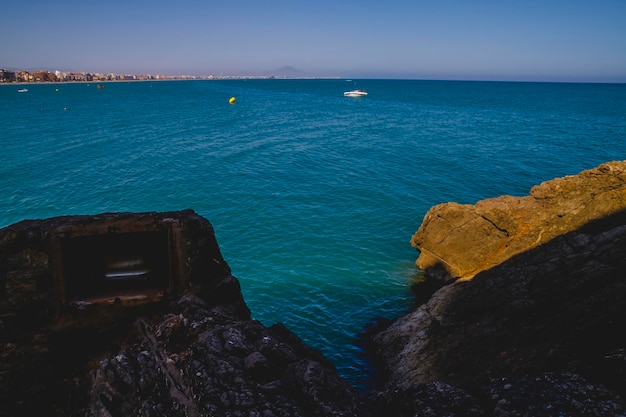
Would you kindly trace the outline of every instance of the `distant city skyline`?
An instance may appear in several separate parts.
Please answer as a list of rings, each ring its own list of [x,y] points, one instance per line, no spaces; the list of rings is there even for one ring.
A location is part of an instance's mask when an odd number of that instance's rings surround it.
[[[238,0],[214,4],[192,0],[178,2],[150,1],[101,3],[72,0],[61,3],[26,0],[18,2],[7,2],[0,7],[0,68],[35,70],[41,69],[106,73],[184,75],[264,75],[283,67],[293,67],[306,76],[330,77],[536,81],[626,82],[626,0],[529,0],[522,2],[486,0],[396,1],[388,3],[350,0],[303,2],[272,0],[265,2]]]
[[[267,74],[247,75],[229,75],[225,74],[213,75],[162,74],[146,73],[139,74],[119,73],[113,73],[70,71],[51,71],[47,69],[35,70],[16,70],[4,68],[0,68],[0,84],[20,83],[73,82],[83,82],[132,81],[161,80],[202,80],[235,79],[265,79],[310,78],[323,78],[321,77],[307,77],[300,71],[291,67],[283,67]]]

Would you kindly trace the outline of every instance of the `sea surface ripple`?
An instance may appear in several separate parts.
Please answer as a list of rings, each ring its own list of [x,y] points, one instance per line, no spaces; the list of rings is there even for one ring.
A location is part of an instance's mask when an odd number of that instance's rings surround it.
[[[28,93],[17,93],[18,85],[0,85],[0,127],[3,162],[0,166],[0,227],[25,219],[119,211],[164,211],[191,208],[212,222],[225,259],[241,282],[244,297],[254,316],[268,326],[279,321],[332,360],[342,375],[358,387],[366,383],[367,365],[354,339],[374,317],[394,318],[409,308],[409,284],[417,272],[414,265],[417,253],[408,243],[430,206],[443,202],[471,203],[503,194],[524,196],[534,184],[578,172],[608,161],[626,159],[626,85],[378,80],[224,80],[204,81],[116,82],[97,90],[95,83],[27,85]],[[370,93],[364,98],[343,97],[343,90],[362,88]],[[231,95],[237,98],[236,105],[227,103]]]

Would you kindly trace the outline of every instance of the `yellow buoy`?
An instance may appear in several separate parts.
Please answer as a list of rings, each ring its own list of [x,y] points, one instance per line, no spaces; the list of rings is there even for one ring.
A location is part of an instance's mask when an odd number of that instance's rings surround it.
[[[235,104],[236,100],[236,98],[235,97],[231,97],[229,100],[230,105],[231,104]]]

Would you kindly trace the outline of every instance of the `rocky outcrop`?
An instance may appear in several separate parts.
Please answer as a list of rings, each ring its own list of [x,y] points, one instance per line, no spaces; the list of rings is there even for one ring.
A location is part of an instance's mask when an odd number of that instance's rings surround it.
[[[167,213],[115,213],[92,216],[75,216],[21,222],[0,230],[0,416],[68,415],[101,416],[362,416],[359,399],[348,384],[338,376],[332,364],[318,352],[307,347],[293,334],[280,324],[267,328],[251,319],[237,280],[222,257],[211,224],[192,210]]]
[[[373,332],[367,345],[381,377],[379,389],[360,396],[338,376],[331,363],[280,324],[267,328],[251,318],[236,279],[221,254],[210,223],[192,211],[165,213],[116,213],[21,222],[0,230],[0,416],[42,415],[103,417],[124,416],[386,416],[477,417],[626,416],[623,399],[626,395],[626,261],[626,162],[612,162],[576,176],[554,180],[533,188],[526,198],[503,197],[463,206],[451,203],[432,208],[412,241],[421,253],[417,263],[424,269],[424,283],[416,287],[416,299],[426,300],[408,314]]]
[[[507,196],[484,200],[472,205],[463,205],[455,203],[447,203],[435,206],[428,211],[419,229],[412,238],[411,243],[420,253],[417,264],[420,269],[447,282],[460,278],[465,279],[498,265],[516,255],[539,246],[557,237],[576,230],[592,221],[617,213],[626,207],[626,161],[608,163],[576,175],[545,182],[532,188],[529,196],[519,198]]]
[[[138,335],[131,344],[100,360],[95,370],[90,392],[88,417],[101,417],[137,415],[142,416],[285,416],[363,416],[358,398],[347,383],[338,377],[332,364],[318,352],[309,348],[292,333],[279,323],[267,329],[255,320],[242,320],[225,314],[197,296],[190,294],[180,298],[167,315],[155,322],[141,318],[137,323]]]
[[[612,162],[576,176],[553,180],[533,188],[530,196],[520,198],[504,197],[483,201],[473,205],[444,204],[431,209],[411,242],[421,250],[418,265],[425,268],[425,281],[439,280],[440,287],[427,301],[374,336],[372,351],[384,376],[383,389],[378,398],[385,408],[400,405],[414,411],[425,405],[423,393],[435,386],[447,392],[474,415],[505,416],[599,415],[606,416],[626,415],[621,398],[626,394],[626,308],[626,162]],[[435,415],[467,415],[449,410]],[[405,393],[405,399],[399,402],[399,393]]]

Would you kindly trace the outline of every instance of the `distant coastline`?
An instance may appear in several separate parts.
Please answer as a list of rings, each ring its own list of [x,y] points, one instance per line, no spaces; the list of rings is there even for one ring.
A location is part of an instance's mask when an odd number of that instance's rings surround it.
[[[330,79],[342,79],[338,77],[287,77],[260,76],[217,76],[213,77],[176,78],[144,79],[132,79],[101,81],[22,81],[4,82],[0,81],[0,86],[40,85],[50,85],[73,84],[90,84],[94,83],[98,84],[113,83],[127,83],[178,81],[198,81],[241,80],[255,79],[262,80],[281,80]]]
[[[207,75],[203,76],[185,75],[161,75],[139,74],[100,73],[78,72],[64,72],[58,71],[52,72],[48,70],[34,71],[29,71],[23,70],[17,71],[13,71],[5,69],[0,69],[0,85],[5,84],[40,84],[63,83],[92,82],[158,81],[185,80],[229,80],[252,79],[337,79],[341,77],[319,77],[296,75],[298,76],[286,75]]]

